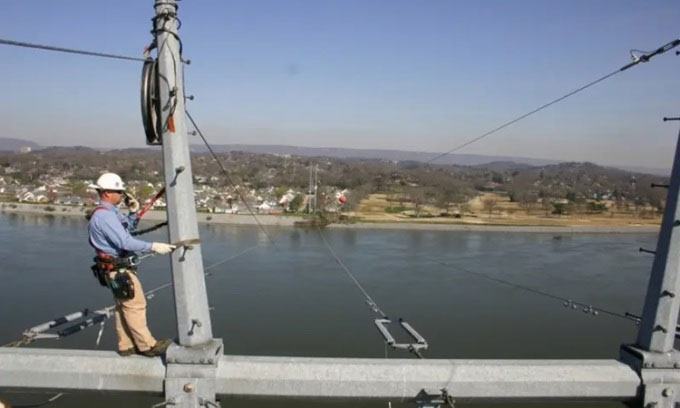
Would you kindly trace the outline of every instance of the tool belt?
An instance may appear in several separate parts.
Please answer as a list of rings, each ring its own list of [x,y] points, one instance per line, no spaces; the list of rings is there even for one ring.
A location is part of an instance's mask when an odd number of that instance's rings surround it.
[[[111,289],[115,298],[123,300],[134,298],[134,286],[129,273],[135,273],[138,260],[135,255],[127,257],[116,257],[102,253],[98,253],[94,260],[95,264],[91,268],[94,275],[102,286],[107,287]]]

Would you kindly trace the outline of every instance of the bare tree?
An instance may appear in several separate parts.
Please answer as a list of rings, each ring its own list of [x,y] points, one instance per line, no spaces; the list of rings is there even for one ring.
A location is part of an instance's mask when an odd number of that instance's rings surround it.
[[[498,202],[495,198],[491,197],[487,197],[482,200],[483,208],[487,211],[489,215],[491,215],[493,211],[497,208]]]

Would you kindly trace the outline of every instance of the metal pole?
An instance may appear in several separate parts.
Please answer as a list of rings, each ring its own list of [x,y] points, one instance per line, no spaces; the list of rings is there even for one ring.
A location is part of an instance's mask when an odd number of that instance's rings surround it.
[[[171,258],[172,275],[179,345],[173,345],[167,350],[164,389],[166,404],[180,408],[194,408],[215,406],[215,374],[222,351],[222,341],[213,338],[200,245],[191,243],[174,251]],[[162,144],[167,203],[169,240],[175,243],[199,239],[193,187],[193,181],[185,118],[183,79],[183,64],[181,56],[181,45],[178,34],[177,0],[155,0],[154,32],[158,51],[158,69],[161,113],[159,123]]]
[[[662,224],[657,245],[655,257],[646,295],[641,324],[638,335],[637,344],[642,350],[661,353],[667,353],[673,350],[677,323],[680,306],[680,265],[680,232],[677,228],[680,224],[680,209],[678,205],[678,197],[680,189],[680,135],[677,144]]]
[[[161,119],[164,168],[167,202],[169,238],[171,243],[199,238],[193,191],[192,172],[185,120],[184,97],[182,78],[183,65],[181,61],[180,50],[177,34],[176,0],[156,0],[155,5],[156,17],[155,21],[156,39],[158,50],[158,69],[160,76],[161,99],[160,104],[163,110]],[[178,333],[180,345],[189,346],[205,343],[212,339],[212,332],[203,269],[200,245],[194,245],[191,249],[179,248],[172,255],[172,276],[173,280]]]
[[[314,192],[314,212],[315,214],[318,210],[318,164],[316,164],[314,169],[315,171]]]
[[[309,183],[307,199],[307,213],[312,213],[313,211],[312,203],[313,181],[313,167],[310,162],[309,173]]]

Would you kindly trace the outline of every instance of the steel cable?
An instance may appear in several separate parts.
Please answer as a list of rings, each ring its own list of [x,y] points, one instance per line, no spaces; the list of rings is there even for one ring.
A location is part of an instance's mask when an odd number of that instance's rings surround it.
[[[627,64],[620,68],[594,80],[561,96],[550,101],[526,113],[520,115],[488,131],[465,142],[443,153],[438,154],[424,163],[431,163],[445,156],[458,151],[499,131],[505,128],[547,108],[566,99],[624,71],[641,63],[647,62],[653,57],[664,53],[680,45],[680,39],[676,39],[660,47],[656,50],[637,57],[631,63]]]
[[[200,137],[216,163],[230,184],[255,220],[259,228],[265,235],[272,245],[276,248],[276,244],[248,203],[240,190],[236,185],[231,176],[213,149],[189,112],[185,110],[187,118],[189,119],[192,125]]]
[[[58,52],[82,55],[105,58],[123,60],[144,62],[150,59],[145,58],[106,53],[98,52],[69,48],[46,45],[33,43],[23,42],[5,39],[0,39],[0,44],[18,47],[37,49]]]
[[[111,317],[114,309],[116,305],[111,305],[91,312],[83,312],[83,318],[91,313],[94,317],[80,321],[79,323],[61,330],[56,338],[65,337],[69,335],[74,334],[86,328],[90,327]],[[215,272],[207,272],[229,261],[237,258],[263,245],[257,244],[227,257],[204,268],[204,276],[212,276]],[[35,339],[28,336],[25,336],[20,339],[3,345],[2,347],[20,347],[32,343]],[[144,292],[145,297],[150,300],[154,297],[156,293],[171,286],[171,281]]]
[[[57,400],[63,396],[64,396],[64,393],[58,393],[44,401],[37,403],[33,404],[29,404],[11,405],[8,407],[13,408],[36,408],[48,405]]]
[[[489,275],[481,272],[473,271],[458,265],[436,260],[431,261],[442,266],[449,267],[468,274],[483,278],[496,283],[518,289],[554,300],[562,302],[564,307],[578,308],[582,308],[584,312],[596,315],[600,313],[614,317],[620,318],[638,323],[638,320],[625,313],[620,313],[597,307],[581,302],[576,301],[562,296],[556,295],[534,288]]]
[[[317,226],[316,228],[325,246],[336,262],[344,271],[362,293],[366,299],[366,301],[369,306],[375,312],[379,314],[384,318],[387,318],[387,316],[382,310],[379,306],[362,285],[343,261],[337,254],[332,246],[328,241],[320,228]]]

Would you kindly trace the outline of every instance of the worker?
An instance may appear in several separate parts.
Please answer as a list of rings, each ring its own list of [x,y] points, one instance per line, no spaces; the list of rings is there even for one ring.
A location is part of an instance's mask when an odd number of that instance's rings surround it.
[[[88,229],[90,245],[96,250],[95,265],[91,268],[101,284],[112,289],[115,301],[115,322],[118,341],[118,353],[122,356],[128,356],[136,353],[149,357],[163,355],[172,340],[156,341],[147,326],[146,311],[146,299],[141,283],[137,277],[136,254],[141,253],[169,254],[175,249],[175,245],[159,242],[147,242],[132,237],[130,232],[135,229],[139,220],[135,214],[139,209],[139,202],[125,192],[125,186],[119,175],[112,173],[104,173],[98,179],[95,185],[91,185],[99,194],[99,205],[91,212]],[[122,214],[117,207],[124,199],[130,213],[126,216]]]

